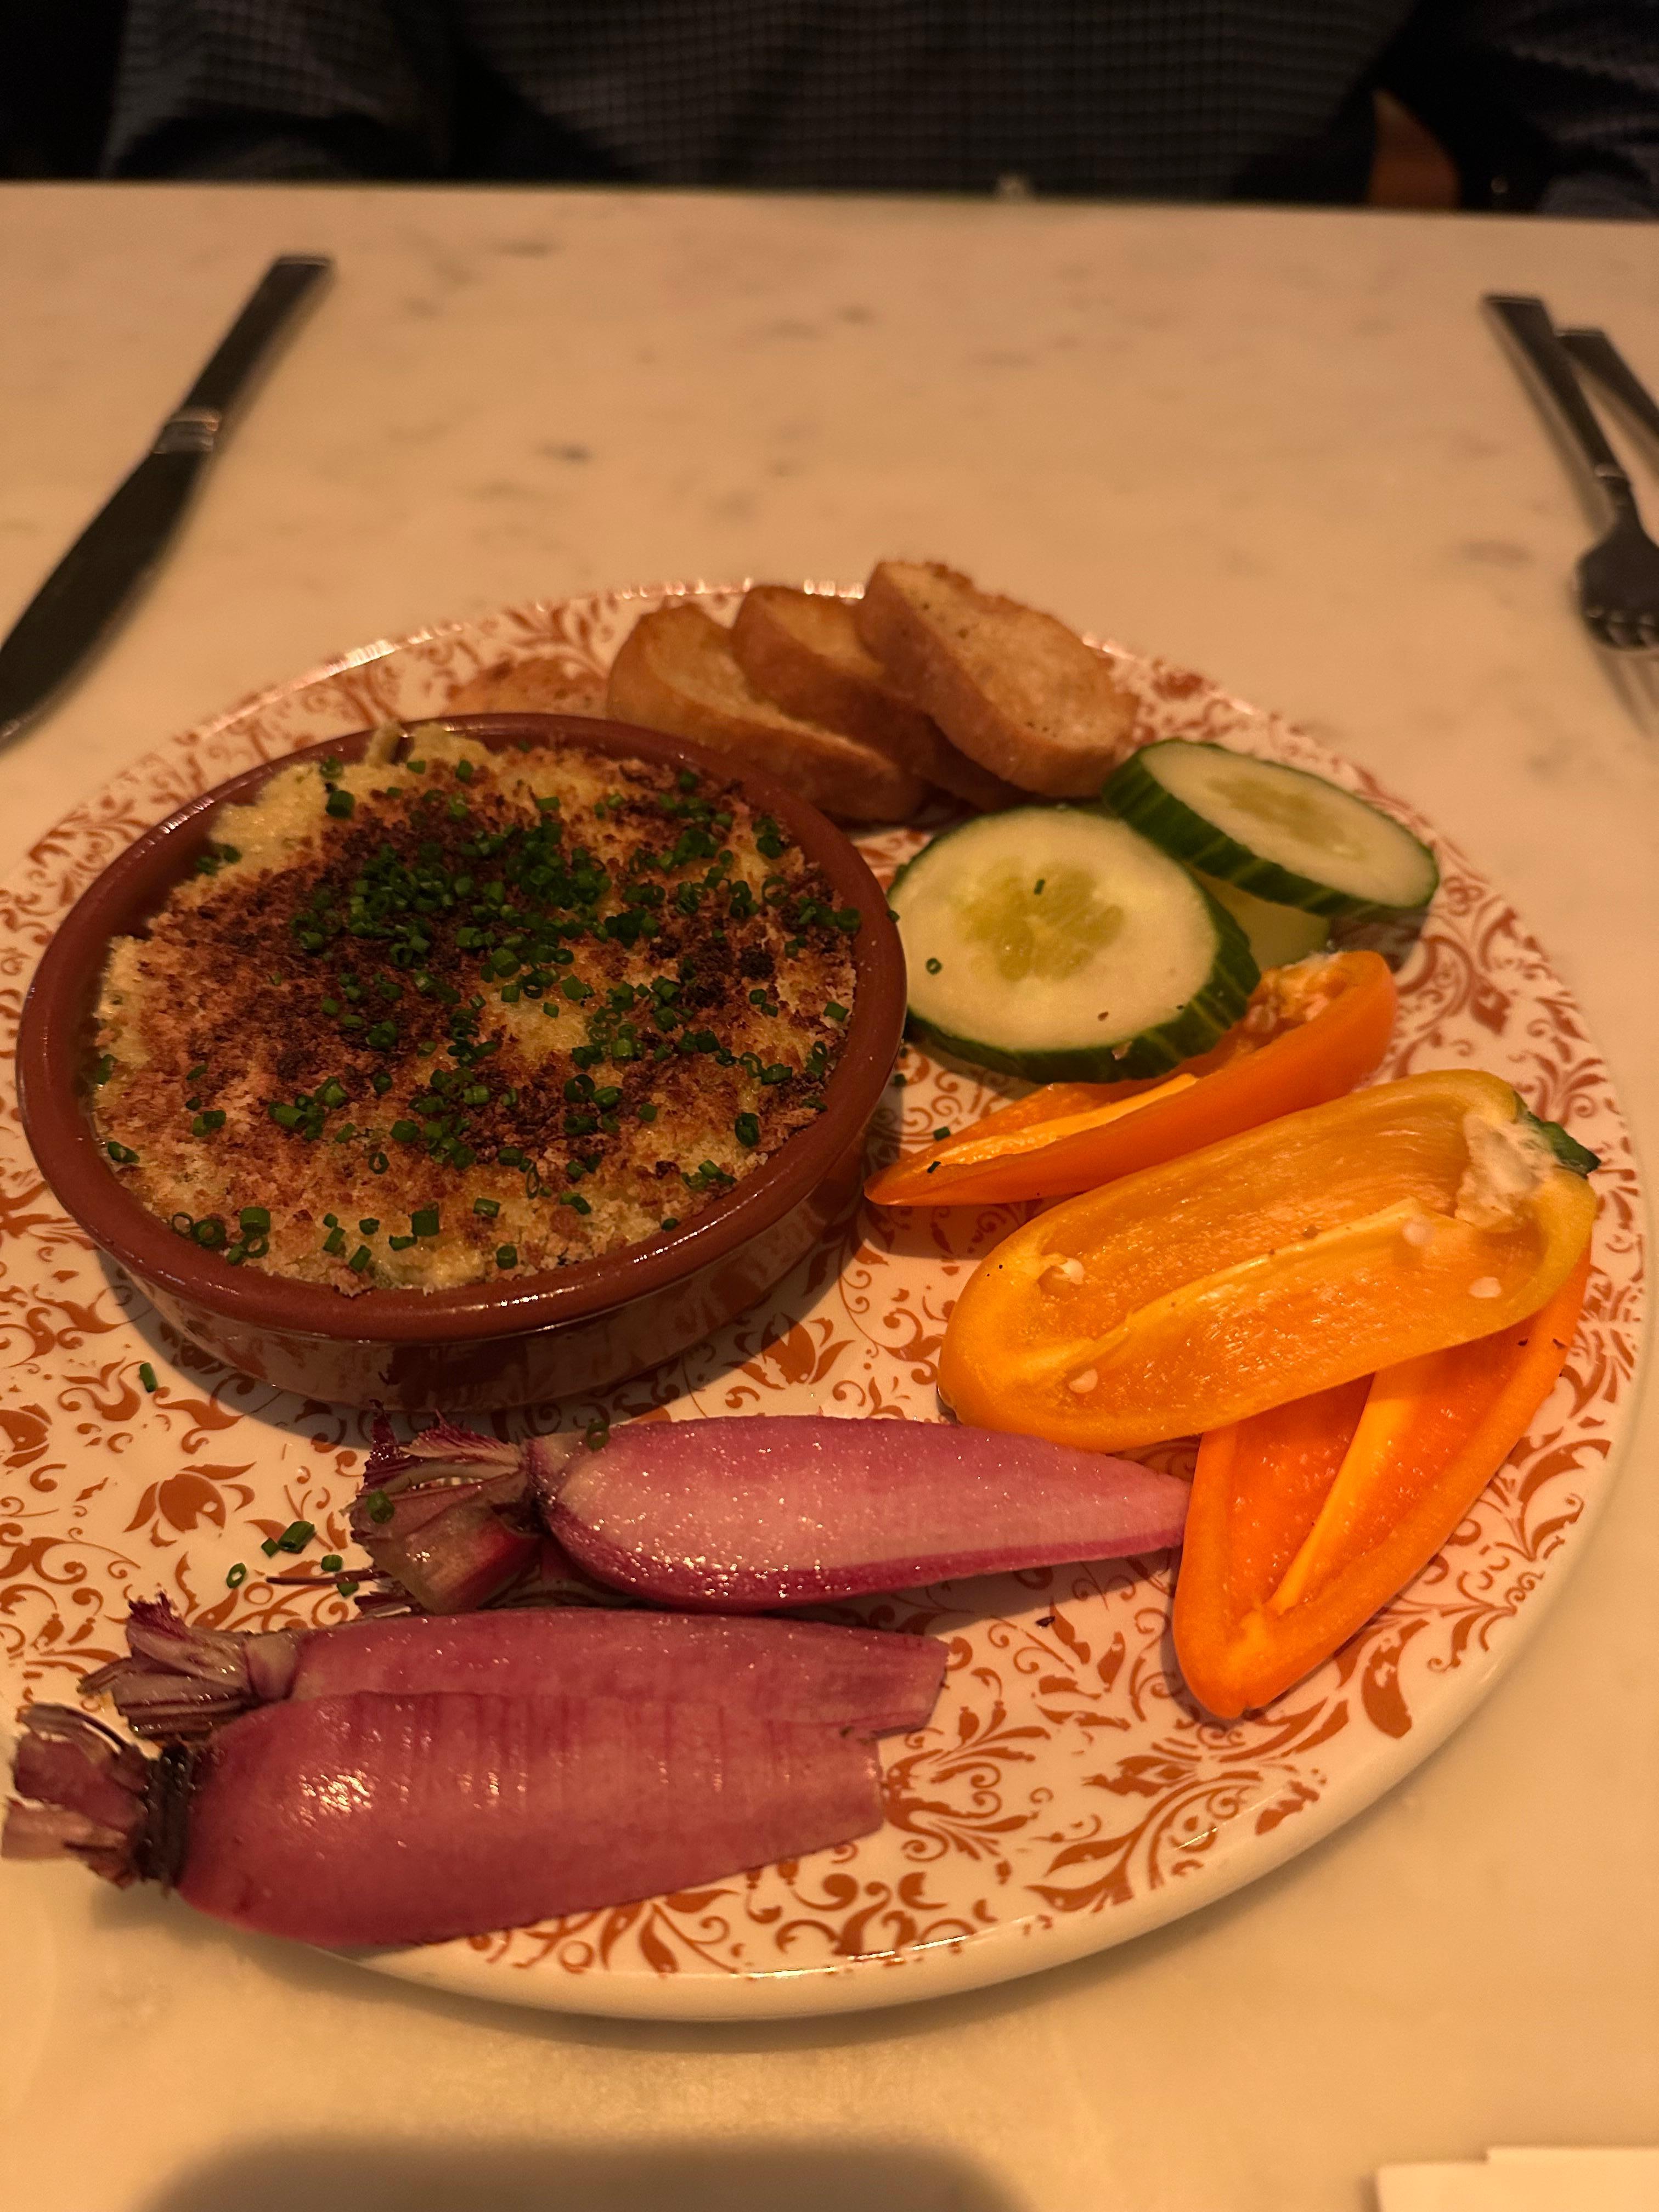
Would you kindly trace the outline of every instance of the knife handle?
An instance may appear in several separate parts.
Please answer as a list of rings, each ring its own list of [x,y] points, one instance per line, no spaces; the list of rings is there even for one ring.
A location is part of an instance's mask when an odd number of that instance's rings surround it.
[[[1518,347],[1565,429],[1596,482],[1618,509],[1634,509],[1633,489],[1581,388],[1571,357],[1561,342],[1542,301],[1534,296],[1487,294],[1484,302]]]
[[[1589,372],[1619,404],[1656,440],[1659,440],[1659,404],[1643,384],[1605,331],[1598,328],[1565,329],[1560,334],[1562,343],[1576,362]]]
[[[330,257],[289,255],[274,259],[179,405],[161,427],[152,450],[157,453],[211,453],[229,409],[248,385],[272,343],[307,296],[333,270]]]

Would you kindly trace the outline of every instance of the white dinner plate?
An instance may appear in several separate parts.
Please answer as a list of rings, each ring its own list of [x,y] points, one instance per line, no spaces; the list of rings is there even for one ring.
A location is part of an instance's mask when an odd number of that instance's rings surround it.
[[[950,1643],[950,1671],[931,1726],[883,1745],[887,1824],[865,1840],[678,1895],[366,1961],[378,1971],[471,1995],[561,2010],[688,2020],[765,2017],[878,2007],[987,1984],[1093,1953],[1195,1910],[1282,1863],[1341,1825],[1419,1764],[1473,1710],[1537,1625],[1605,1501],[1639,1348],[1643,1268],[1639,1200],[1624,1121],[1576,1005],[1506,900],[1412,810],[1303,734],[1190,674],[1119,652],[1118,668],[1141,704],[1136,736],[1198,735],[1316,770],[1383,805],[1436,847],[1443,886],[1401,978],[1401,1018],[1383,1075],[1467,1064],[1492,1069],[1601,1157],[1595,1268],[1583,1325],[1562,1379],[1523,1442],[1440,1555],[1337,1656],[1263,1712],[1225,1727],[1203,1719],[1184,1693],[1169,1651],[1170,1559],[1079,1565],[917,1591],[846,1609],[872,1623],[921,1627]],[[297,1518],[349,1553],[343,1510],[356,1483],[365,1417],[280,1394],[222,1369],[161,1328],[142,1297],[92,1251],[45,1189],[20,1136],[9,1053],[0,1079],[0,1692],[67,1701],[83,1672],[117,1655],[128,1595],[166,1591],[185,1613],[228,1628],[344,1617],[347,1603],[226,1573]],[[693,586],[537,603],[359,651],[262,694],[161,747],[73,811],[0,890],[0,1015],[9,1043],[33,964],[58,919],[115,853],[190,796],[256,763],[383,718],[433,713],[478,668],[507,656],[556,652],[574,676],[602,670],[639,612],[688,592],[729,616],[738,591]],[[933,1364],[963,1275],[1023,1214],[993,1206],[933,1213],[857,1211],[766,1300],[707,1343],[605,1398],[512,1416],[511,1433],[666,1408],[675,1416],[817,1412],[849,1418],[939,1419]],[[878,1158],[994,1104],[996,1091],[908,1047],[872,1137]],[[921,842],[913,829],[861,841],[884,874]]]

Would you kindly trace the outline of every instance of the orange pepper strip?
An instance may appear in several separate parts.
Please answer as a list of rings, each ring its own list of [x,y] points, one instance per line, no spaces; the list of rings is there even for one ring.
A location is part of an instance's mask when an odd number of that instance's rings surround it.
[[[1174,1607],[1175,1649],[1188,1688],[1211,1712],[1226,1719],[1267,1703],[1320,1664],[1416,1576],[1447,1540],[1513,1449],[1557,1380],[1577,1328],[1590,1266],[1589,1251],[1541,1311],[1493,1335],[1413,1360],[1206,1434],[1200,1445]]]
[[[1218,1046],[1170,1078],[1115,1085],[1054,1084],[896,1162],[871,1179],[866,1193],[877,1204],[939,1206],[1069,1195],[1208,1145],[1291,1111],[1341,1097],[1378,1066],[1393,1028],[1398,1000],[1392,974],[1378,954],[1358,951],[1267,972],[1244,1018]]]
[[[1583,1174],[1560,1164],[1541,1125],[1530,1125],[1511,1086],[1480,1070],[1443,1070],[1355,1091],[1062,1201],[1014,1231],[983,1261],[957,1300],[938,1359],[939,1390],[963,1421],[1111,1452],[1219,1427],[1401,1362],[1474,1340],[1539,1310],[1568,1277],[1589,1242],[1596,1201]]]

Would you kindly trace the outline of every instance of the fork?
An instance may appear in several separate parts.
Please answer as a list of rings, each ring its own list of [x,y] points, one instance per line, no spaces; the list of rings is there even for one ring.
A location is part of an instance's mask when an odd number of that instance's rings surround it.
[[[1576,569],[1580,613],[1595,639],[1619,653],[1659,650],[1659,548],[1644,529],[1632,485],[1581,388],[1571,356],[1563,344],[1540,299],[1524,295],[1486,295],[1485,302],[1521,351],[1565,434],[1612,510],[1611,526],[1580,560]]]

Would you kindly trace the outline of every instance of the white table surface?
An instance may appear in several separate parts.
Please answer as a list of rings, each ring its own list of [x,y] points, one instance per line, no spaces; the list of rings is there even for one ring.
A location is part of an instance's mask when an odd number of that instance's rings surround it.
[[[1474,305],[1482,289],[1540,291],[1561,319],[1601,320],[1659,383],[1659,227],[1407,216],[511,191],[9,186],[0,191],[0,629],[145,444],[270,253],[320,248],[338,257],[338,281],[230,441],[187,532],[137,617],[59,708],[0,758],[0,866],[9,867],[73,800],[172,731],[343,647],[515,599],[669,577],[858,578],[880,554],[942,557],[1090,628],[1188,663],[1291,715],[1413,799],[1510,891],[1582,1000],[1650,1161],[1659,1157],[1659,744],[1626,714],[1570,613],[1565,577],[1587,532],[1576,495]],[[1384,2161],[1478,2156],[1488,2143],[1659,2142],[1659,1400],[1650,1389],[1612,1506],[1553,1616],[1489,1702],[1407,1785],[1334,1838],[1238,1896],[1095,1960],[976,1995],[860,2018],[724,2029],[586,2021],[441,1998],[97,1889],[70,1869],[5,1869],[0,1889],[0,2199],[33,2212],[526,2212],[535,2209],[909,2212],[1350,2212]]]

